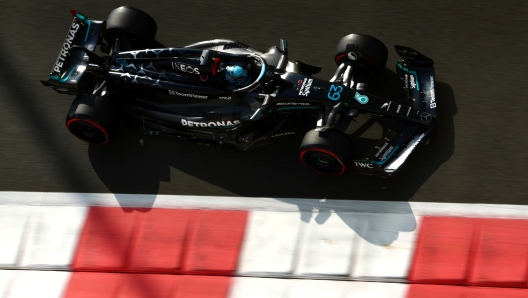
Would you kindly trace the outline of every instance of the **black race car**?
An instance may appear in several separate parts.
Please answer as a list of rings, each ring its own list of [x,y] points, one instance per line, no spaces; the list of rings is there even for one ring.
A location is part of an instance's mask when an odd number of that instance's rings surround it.
[[[314,115],[315,128],[306,133],[300,147],[300,159],[306,167],[322,175],[341,175],[350,164],[364,174],[386,177],[394,174],[415,148],[433,130],[437,117],[433,61],[410,47],[394,46],[400,57],[396,69],[403,86],[401,100],[393,101],[368,93],[368,87],[384,70],[388,55],[387,47],[374,37],[360,34],[345,35],[338,43],[335,59],[338,66],[334,76],[329,80],[312,78],[321,68],[298,61],[288,61],[288,48],[285,40],[263,52],[236,41],[224,39],[209,40],[177,48],[165,47],[155,40],[157,26],[153,18],[144,12],[135,8],[123,6],[113,10],[105,21],[92,20],[80,13],[72,10],[73,21],[48,79],[42,83],[60,93],[76,95],[66,118],[66,126],[73,135],[84,141],[96,144],[104,144],[111,140],[122,114],[127,115],[132,127],[149,135],[171,135],[243,150],[273,142],[297,133],[301,117],[307,114]],[[351,139],[344,132],[355,117],[362,113],[388,117],[391,121],[382,139],[359,159],[353,160]],[[230,66],[242,69],[247,79],[242,85],[228,78]]]

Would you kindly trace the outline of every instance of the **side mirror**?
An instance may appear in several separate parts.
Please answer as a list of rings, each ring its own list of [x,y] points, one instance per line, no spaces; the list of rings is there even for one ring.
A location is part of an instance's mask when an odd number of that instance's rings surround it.
[[[282,39],[280,39],[279,49],[283,54],[287,55],[287,41]]]
[[[285,71],[286,67],[288,63],[288,56],[287,51],[288,53],[287,45],[287,41],[282,39],[280,39],[279,50],[281,53],[281,57],[276,69],[278,70]]]
[[[200,65],[203,66],[210,66],[212,62],[213,58],[214,51],[210,50],[204,50],[201,55],[200,58]]]

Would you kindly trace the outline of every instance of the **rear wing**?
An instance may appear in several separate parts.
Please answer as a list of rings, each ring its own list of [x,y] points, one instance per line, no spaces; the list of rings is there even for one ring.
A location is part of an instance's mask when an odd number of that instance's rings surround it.
[[[68,31],[57,58],[51,70],[48,80],[41,81],[43,85],[53,88],[59,93],[74,94],[82,93],[83,89],[89,90],[92,86],[93,80],[96,78],[90,74],[84,76],[88,63],[88,58],[84,51],[72,50],[73,45],[83,47],[90,51],[94,51],[99,42],[105,25],[103,21],[99,21],[91,20],[82,14],[72,10],[73,20]]]

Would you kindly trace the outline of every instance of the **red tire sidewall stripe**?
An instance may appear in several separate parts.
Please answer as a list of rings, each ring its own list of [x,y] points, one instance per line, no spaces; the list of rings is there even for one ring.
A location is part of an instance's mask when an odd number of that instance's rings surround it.
[[[70,125],[75,122],[85,122],[99,129],[105,136],[106,140],[102,143],[96,143],[94,144],[103,145],[107,143],[108,143],[109,139],[107,131],[100,125],[90,120],[78,118],[71,118],[73,119],[69,119],[66,124],[68,130],[71,132]],[[74,136],[81,140],[87,142],[76,135],[72,133]]]
[[[336,64],[340,65],[338,64],[340,64],[339,61],[340,60],[345,57],[346,57],[347,54],[342,54],[340,55],[335,58]]]
[[[377,64],[379,63],[377,63],[373,60],[366,57],[364,57],[364,58],[373,64],[374,64],[374,66],[378,68],[379,70],[380,68],[381,67]]]
[[[309,166],[304,162],[303,158],[304,154],[310,151],[316,151],[325,153],[331,156],[337,160],[341,165],[342,166],[342,170],[338,173],[333,175],[334,176],[338,176],[344,173],[346,169],[345,165],[337,155],[330,151],[324,149],[316,148],[312,148],[310,149],[306,149],[301,152],[300,157],[302,163],[308,168],[313,170],[317,173],[323,175],[325,175]]]

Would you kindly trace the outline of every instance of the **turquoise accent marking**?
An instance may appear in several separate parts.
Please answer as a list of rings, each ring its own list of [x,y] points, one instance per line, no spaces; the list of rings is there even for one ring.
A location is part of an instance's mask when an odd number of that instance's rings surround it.
[[[125,67],[129,65],[128,61],[124,59],[115,59],[115,62],[121,66],[125,66]]]
[[[417,91],[420,91],[418,79],[418,75],[417,75],[416,71],[409,71],[410,74],[415,76],[415,82]]]
[[[418,76],[416,72],[417,71],[409,71],[408,68],[402,66],[401,62],[397,62],[397,66],[405,71],[409,72],[410,74],[414,74],[415,78],[415,80],[417,91],[419,91],[420,90],[418,80]]]
[[[50,75],[49,79],[54,80],[59,80],[60,77],[57,75]]]
[[[396,152],[399,147],[400,146],[396,146],[392,152],[388,155],[384,161],[382,161],[374,162],[374,164],[378,165],[382,165],[389,160],[392,155]]]
[[[65,77],[60,79],[59,82],[63,83],[67,81],[73,72],[75,68],[76,67],[72,68],[69,72]]]
[[[368,96],[359,94],[356,90],[356,92],[354,98],[361,104],[367,104],[369,100]]]
[[[266,66],[267,65],[263,64],[262,63],[261,72],[258,78],[257,77],[257,81],[260,81],[264,75],[266,71]]]
[[[87,41],[88,35],[91,25],[91,21],[84,16],[79,13],[77,13],[75,17],[82,21],[84,21],[88,26],[86,34],[84,41],[86,42]]]
[[[84,40],[86,43],[88,36],[90,30],[91,22],[90,20],[86,20],[86,22],[88,25],[87,32],[86,30],[86,35]]]
[[[399,62],[398,61],[397,66],[405,71],[408,71],[408,68],[401,66],[403,65]]]

